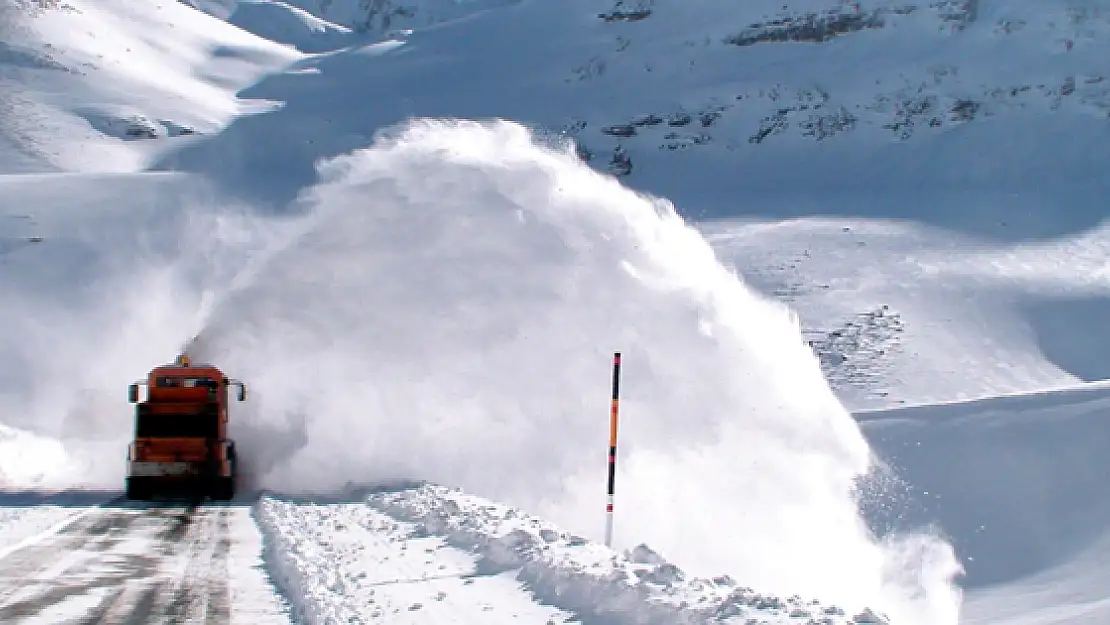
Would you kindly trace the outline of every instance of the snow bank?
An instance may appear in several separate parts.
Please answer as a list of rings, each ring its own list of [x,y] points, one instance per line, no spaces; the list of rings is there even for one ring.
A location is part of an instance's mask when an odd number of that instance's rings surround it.
[[[655,623],[686,623],[722,619],[785,623],[797,618],[828,618],[829,625],[845,622],[843,608],[793,596],[786,598],[762,594],[738,585],[727,574],[710,579],[692,578],[643,544],[621,554],[562,530],[556,525],[506,506],[438,485],[426,485],[418,490],[380,493],[369,496],[367,504],[400,519],[418,524],[416,531],[445,536],[451,545],[480,555],[480,571],[520,570],[516,575],[539,600],[573,612],[582,620],[602,619],[606,622]]]
[[[426,485],[416,488],[375,492],[360,503],[308,503],[264,497],[254,509],[267,541],[267,563],[280,587],[297,604],[298,614],[308,622],[342,622],[357,616],[386,617],[392,622],[437,622],[432,613],[443,605],[458,619],[463,605],[486,604],[480,620],[492,623],[511,622],[521,613],[547,606],[555,612],[546,622],[601,622],[615,624],[710,623],[792,623],[807,619],[833,625],[845,623],[887,623],[885,618],[867,609],[853,615],[839,607],[797,597],[780,597],[743,588],[726,575],[711,579],[691,578],[643,544],[620,554],[513,508],[438,485]]]
[[[565,622],[570,615],[552,607],[539,605],[508,575],[476,575],[473,555],[447,546],[441,538],[421,535],[412,524],[397,520],[361,504],[298,504],[266,497],[253,508],[266,537],[266,562],[273,578],[294,606],[298,617],[307,622],[361,622],[368,618],[378,621],[384,617],[391,623],[439,623],[452,621],[489,623],[544,622],[552,624]]]
[[[328,580],[326,567],[312,566],[301,556],[297,536],[307,531],[304,526],[295,524],[295,520],[279,509],[275,509],[264,499],[253,508],[254,518],[263,535],[262,558],[272,580],[290,603],[298,618],[310,622],[326,622],[329,617],[337,617],[339,609],[327,596],[319,596],[316,582]]]

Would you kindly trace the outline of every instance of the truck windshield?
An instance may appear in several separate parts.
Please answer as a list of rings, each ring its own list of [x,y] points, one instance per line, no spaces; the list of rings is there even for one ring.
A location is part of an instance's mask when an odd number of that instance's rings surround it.
[[[138,416],[135,435],[139,438],[218,438],[219,434],[218,425],[218,420],[215,416],[192,414],[185,415],[163,414],[149,414]]]

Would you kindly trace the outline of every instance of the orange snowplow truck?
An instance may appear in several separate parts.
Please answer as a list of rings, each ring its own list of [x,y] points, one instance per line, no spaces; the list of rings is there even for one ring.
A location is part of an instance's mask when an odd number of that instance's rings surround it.
[[[219,369],[211,365],[194,365],[186,354],[181,354],[173,364],[154,368],[145,382],[137,382],[129,386],[129,402],[136,404],[134,438],[128,449],[128,468],[126,480],[127,499],[149,499],[156,495],[184,491],[194,495],[207,495],[216,500],[229,500],[234,496],[237,474],[235,444],[227,435],[229,391],[232,386],[238,387],[237,399],[244,402],[246,389],[242,382],[228,379]],[[147,385],[147,399],[139,402],[140,385]]]

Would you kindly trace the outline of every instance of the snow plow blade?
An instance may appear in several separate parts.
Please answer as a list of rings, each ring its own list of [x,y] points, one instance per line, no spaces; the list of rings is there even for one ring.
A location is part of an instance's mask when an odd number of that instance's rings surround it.
[[[230,500],[234,497],[236,474],[231,470],[224,475],[205,466],[205,463],[175,462],[131,462],[126,480],[126,495],[129,500],[148,500],[160,497],[186,496],[195,498],[210,497],[215,500]]]

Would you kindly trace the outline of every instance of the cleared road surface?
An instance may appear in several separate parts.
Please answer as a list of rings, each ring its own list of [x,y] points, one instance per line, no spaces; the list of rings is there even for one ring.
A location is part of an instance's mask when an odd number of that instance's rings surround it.
[[[228,575],[228,557],[232,538],[229,529],[230,507],[218,505],[132,504],[125,501],[116,501],[78,516],[53,535],[15,551],[0,559],[0,623],[99,624],[194,623],[229,624],[231,602]]]

